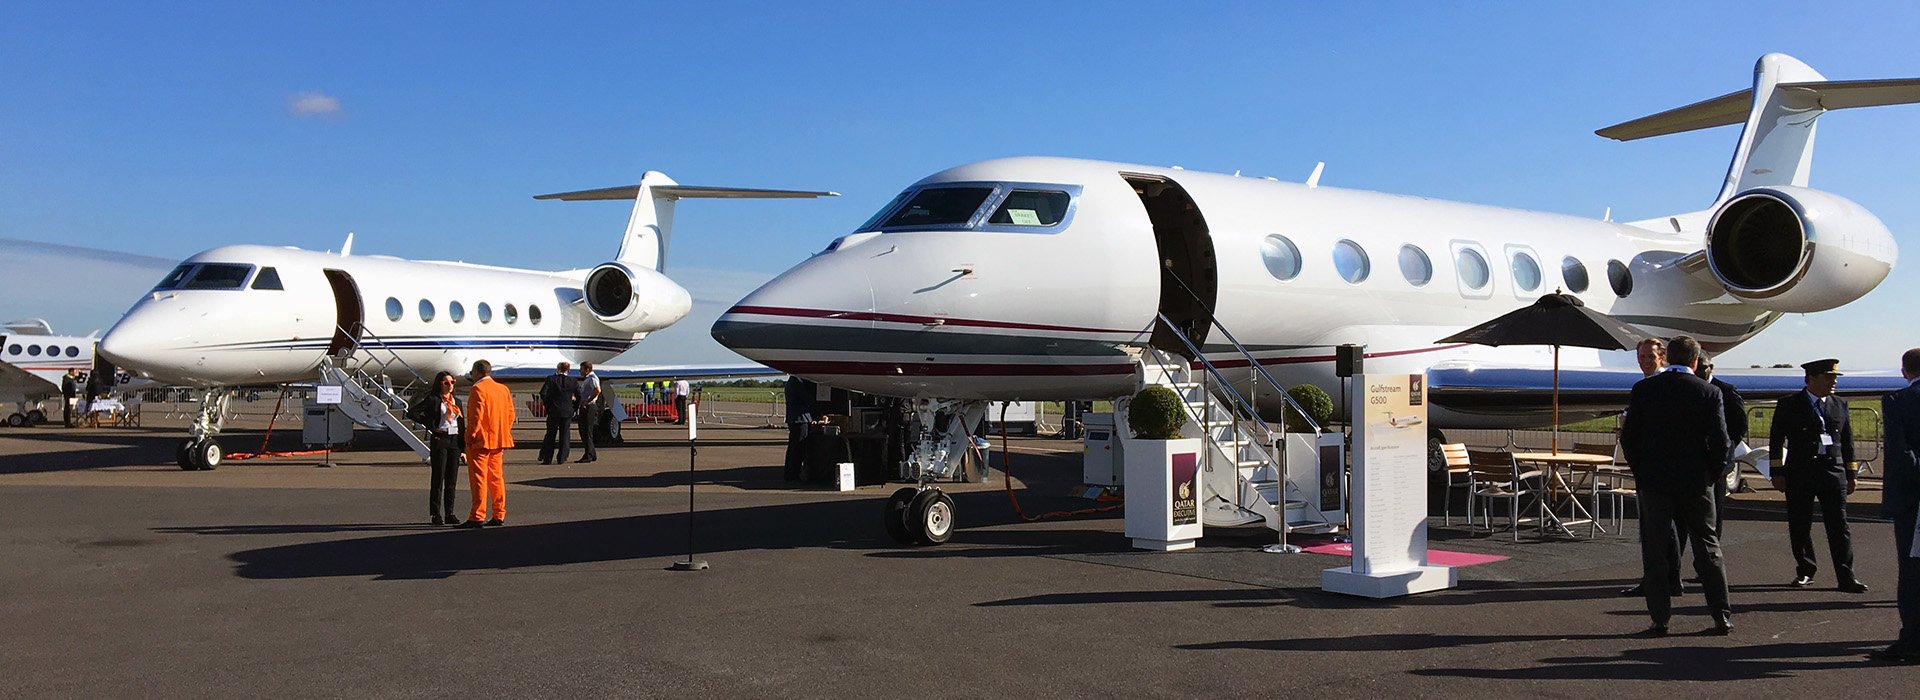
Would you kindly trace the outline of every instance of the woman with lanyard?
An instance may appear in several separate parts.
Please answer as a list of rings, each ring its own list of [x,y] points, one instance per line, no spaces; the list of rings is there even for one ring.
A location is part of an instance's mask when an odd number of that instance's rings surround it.
[[[432,525],[459,525],[459,517],[454,509],[456,476],[462,464],[463,415],[453,392],[455,380],[451,372],[441,371],[435,375],[431,397],[432,405],[421,412],[430,419],[426,423],[430,429],[429,458],[431,468],[429,505]]]

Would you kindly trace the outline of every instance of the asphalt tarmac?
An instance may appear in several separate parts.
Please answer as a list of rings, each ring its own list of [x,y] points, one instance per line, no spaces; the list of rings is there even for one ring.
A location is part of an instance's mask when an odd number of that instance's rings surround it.
[[[1588,539],[1492,536],[1434,523],[1433,548],[1511,557],[1459,570],[1459,588],[1381,603],[1318,591],[1318,571],[1347,563],[1341,556],[1260,553],[1270,531],[1214,530],[1196,552],[1153,553],[1128,550],[1118,512],[1031,523],[1015,517],[1001,477],[955,487],[960,530],[942,547],[899,547],[880,528],[881,503],[898,484],[844,493],[793,487],[780,481],[783,430],[702,427],[693,536],[709,571],[669,572],[687,553],[687,446],[683,427],[640,427],[591,465],[535,465],[538,430],[525,429],[507,458],[508,526],[463,531],[427,525],[425,466],[370,432],[322,468],[313,455],[230,463],[213,472],[181,472],[171,465],[179,423],[153,419],[144,428],[0,428],[0,696],[415,697],[462,695],[550,696],[975,697],[1653,697],[1708,692],[1749,697],[1904,696],[1919,669],[1864,660],[1896,632],[1891,527],[1884,522],[1856,519],[1857,569],[1874,590],[1862,596],[1836,592],[1828,569],[1813,589],[1794,589],[1780,504],[1756,493],[1729,510],[1727,548],[1737,627],[1731,638],[1695,634],[1709,626],[1696,591],[1678,600],[1671,638],[1633,638],[1647,624],[1642,601],[1616,595],[1639,574],[1634,531]],[[1063,495],[1079,478],[1078,444],[1030,437],[1013,440],[1014,491],[1027,513],[1088,506]],[[263,425],[243,426],[227,439],[229,450],[252,449]]]

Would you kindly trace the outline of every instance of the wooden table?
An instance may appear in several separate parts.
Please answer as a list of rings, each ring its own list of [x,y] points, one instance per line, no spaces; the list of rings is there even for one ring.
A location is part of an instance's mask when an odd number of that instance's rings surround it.
[[[1542,528],[1543,532],[1549,523],[1568,536],[1575,536],[1568,526],[1578,524],[1588,524],[1596,530],[1601,529],[1593,515],[1574,494],[1562,472],[1580,468],[1595,469],[1613,463],[1613,456],[1578,452],[1516,452],[1511,455],[1516,461],[1543,465],[1549,477],[1549,505],[1545,510],[1547,517],[1543,519]],[[1556,511],[1555,501],[1563,502],[1566,512],[1565,517]]]

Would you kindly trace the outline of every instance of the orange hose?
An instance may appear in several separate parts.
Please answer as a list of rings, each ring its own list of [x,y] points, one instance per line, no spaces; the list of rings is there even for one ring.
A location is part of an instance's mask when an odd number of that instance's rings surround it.
[[[315,450],[280,452],[270,452],[265,448],[277,423],[277,419],[280,414],[284,399],[288,393],[285,387],[276,402],[275,410],[272,416],[258,452],[250,453],[231,453],[224,456],[226,461],[239,461],[260,458],[302,456],[322,453],[326,450]]]
[[[1001,450],[1003,462],[1003,479],[1007,495],[1017,517],[1026,522],[1032,522],[1108,512],[1121,509],[1123,505],[1113,505],[1066,511],[1053,511],[1030,516],[1025,514],[1011,487],[1012,482],[1010,451],[1006,427],[1005,415],[1006,409],[1003,403],[1000,427]],[[985,462],[984,455],[981,461]]]

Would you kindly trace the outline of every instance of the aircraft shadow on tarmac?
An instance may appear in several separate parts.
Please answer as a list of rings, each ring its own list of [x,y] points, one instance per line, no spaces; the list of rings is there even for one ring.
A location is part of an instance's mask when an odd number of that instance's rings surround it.
[[[211,535],[404,531],[361,538],[303,543],[240,551],[230,555],[239,577],[261,579],[363,576],[392,580],[446,577],[462,571],[490,571],[571,564],[658,559],[661,566],[686,554],[687,516],[682,512],[539,524],[510,524],[506,527],[469,530],[422,526],[365,524],[215,525],[165,528],[165,533]],[[881,553],[904,549],[886,536],[880,522],[884,497],[748,507],[697,512],[695,538],[699,554],[802,548],[871,549]],[[1067,529],[995,532],[978,529],[1013,522],[1004,503],[996,511],[988,500],[1005,497],[997,493],[954,494],[962,514],[978,514],[973,524],[957,531],[949,544],[938,548],[959,551],[981,545],[1010,547],[1029,555],[1064,548],[1084,553],[1087,544],[1098,543],[1097,549],[1115,549],[1125,543],[1111,532],[1079,532]]]
[[[1415,675],[1510,680],[1630,680],[1727,681],[1790,677],[1810,671],[1862,667],[1861,655],[1885,642],[1784,643],[1745,645],[1733,641],[1694,646],[1663,646],[1628,649],[1616,655],[1553,657],[1537,659],[1532,666],[1517,668],[1421,668],[1407,671]],[[1632,635],[1498,635],[1384,634],[1335,637],[1218,642],[1177,646],[1187,650],[1236,650],[1320,652],[1367,651],[1417,652],[1473,645],[1540,645],[1554,649],[1567,642],[1587,642],[1623,639]],[[1522,654],[1502,661],[1502,666],[1524,661]],[[1673,639],[1685,639],[1690,634],[1679,631]]]
[[[89,445],[101,445],[101,448],[0,455],[0,475],[25,474],[85,470],[134,465],[166,465],[172,469],[173,453],[180,441],[179,431],[148,428],[115,429],[112,435],[66,433],[48,434],[45,439]]]

